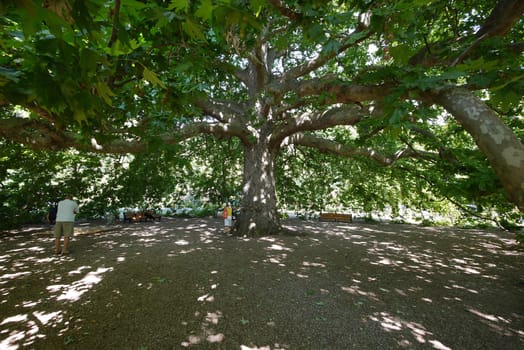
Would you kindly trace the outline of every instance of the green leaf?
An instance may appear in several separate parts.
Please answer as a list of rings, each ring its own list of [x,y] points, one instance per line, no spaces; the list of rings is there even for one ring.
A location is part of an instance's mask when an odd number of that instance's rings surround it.
[[[511,87],[513,86],[506,86],[508,87],[498,90],[492,91],[492,95],[491,100],[494,105],[499,109],[505,113],[509,112],[511,108],[517,106],[522,99],[522,94],[514,91],[516,90]]]
[[[193,39],[197,39],[200,40],[205,41],[205,37],[199,25],[195,22],[188,18],[182,25],[182,27],[187,34]]]
[[[195,13],[195,17],[196,16],[203,19],[203,20],[210,21],[212,18],[214,8],[211,0],[203,0],[200,6]]]
[[[315,41],[318,40],[323,40],[325,37],[325,29],[324,27],[316,23],[309,26],[306,31],[306,35]]]
[[[96,52],[89,49],[83,49],[80,53],[79,61],[80,69],[83,71],[92,72],[96,71],[96,69],[99,63],[102,59]]]
[[[20,17],[20,21],[22,28],[25,37],[29,37],[36,33],[39,30],[41,21],[43,20],[43,12],[41,8],[37,6],[35,2],[31,1],[21,1],[18,6],[23,9],[25,13]]]
[[[465,75],[466,75],[466,73],[460,70],[453,69],[455,70],[449,70],[442,73],[439,77],[442,80],[455,80]]]
[[[329,40],[327,44],[325,45],[323,50],[325,53],[329,53],[331,52],[336,53],[340,48],[340,44],[338,41],[334,40]]]
[[[106,83],[99,81],[96,85],[97,90],[99,94],[109,106],[112,106],[112,98],[110,98],[116,95],[114,94]]]
[[[491,88],[491,91],[496,91],[504,88],[510,84],[511,84],[520,80],[524,79],[524,74],[519,75],[515,76],[514,77],[506,81],[502,84]]]
[[[266,4],[266,0],[254,0],[250,1],[250,8],[255,12],[255,16],[258,17]]]
[[[167,278],[157,277],[157,282],[162,284],[165,283],[171,282],[171,280]]]
[[[360,31],[362,32],[355,33],[351,35],[345,43],[346,45],[355,43],[359,40],[368,35],[368,31]]]
[[[127,55],[133,51],[129,46],[124,44],[119,40],[118,40],[109,48],[105,48],[106,53],[115,56]]]
[[[2,86],[9,82],[7,81],[15,82],[15,83],[19,82],[19,77],[23,74],[17,70],[0,67],[0,86]]]
[[[64,341],[65,346],[66,345],[69,345],[75,342],[75,340],[73,336],[69,335],[68,335]]]
[[[166,88],[164,84],[153,71],[149,70],[148,68],[144,66],[143,75],[144,79],[150,82],[154,85],[161,86],[162,88]]]
[[[188,0],[172,0],[170,5],[168,7],[169,10],[173,10],[173,9],[179,12],[183,12],[187,13],[189,9],[190,5],[190,1]]]
[[[402,109],[395,109],[392,113],[390,118],[389,119],[389,124],[391,125],[395,125],[399,124],[401,120],[405,113],[406,112]]]
[[[400,44],[402,45],[398,45],[390,47],[390,53],[393,58],[394,58],[396,63],[401,64],[407,64],[409,60],[413,55],[414,54],[414,50],[408,45]]]
[[[77,124],[82,124],[83,122],[87,122],[87,116],[85,112],[83,110],[79,109],[74,111],[74,119],[79,123]]]
[[[122,0],[122,6],[130,7],[136,9],[142,9],[146,7],[147,5],[139,1],[135,0]]]
[[[484,57],[477,58],[479,59],[467,61],[463,64],[457,65],[457,68],[463,71],[472,71],[483,70],[483,71],[495,69],[500,65],[500,62],[497,60],[486,61]]]
[[[420,6],[425,6],[429,5],[436,0],[413,0],[412,4],[412,8],[416,8]]]
[[[175,71],[178,72],[186,72],[191,70],[193,66],[194,65],[190,62],[187,62],[179,64],[175,67]]]

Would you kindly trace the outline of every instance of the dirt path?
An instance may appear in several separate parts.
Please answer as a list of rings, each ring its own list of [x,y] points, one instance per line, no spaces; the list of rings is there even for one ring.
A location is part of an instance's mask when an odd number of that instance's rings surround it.
[[[222,235],[220,221],[213,219],[163,219],[163,222],[130,224],[107,227],[88,225],[81,227],[72,244],[72,255],[65,257],[54,257],[50,232],[36,230],[29,233],[2,236],[0,242],[0,349],[288,349],[524,349],[524,252],[516,247],[511,235],[504,232],[392,225],[344,224],[290,220],[284,223],[289,229],[305,232],[307,236],[250,238],[226,237]]]

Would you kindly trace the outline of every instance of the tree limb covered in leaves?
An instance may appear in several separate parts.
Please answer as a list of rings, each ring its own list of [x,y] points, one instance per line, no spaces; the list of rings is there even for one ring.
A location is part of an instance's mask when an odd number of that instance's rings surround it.
[[[434,159],[438,158],[438,154],[414,149],[409,147],[392,154],[388,155],[370,148],[358,148],[343,144],[321,137],[300,133],[290,136],[287,142],[291,144],[298,146],[312,147],[326,154],[331,154],[348,158],[357,157],[362,157],[371,159],[384,166],[390,166],[400,159],[409,158]]]

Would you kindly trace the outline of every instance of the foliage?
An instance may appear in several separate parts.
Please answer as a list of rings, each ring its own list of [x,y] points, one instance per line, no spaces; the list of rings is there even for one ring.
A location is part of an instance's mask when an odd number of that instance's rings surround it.
[[[95,190],[96,178],[99,174],[98,168],[100,164],[97,156],[81,155],[76,152],[54,152],[32,151],[15,144],[4,143],[0,149],[0,172],[1,176],[0,181],[2,201],[1,214],[5,219],[1,225],[6,228],[12,227],[24,222],[42,222],[50,204],[58,202],[67,194],[72,194],[81,198]]]
[[[210,203],[220,205],[238,196],[242,179],[241,158],[243,154],[242,150],[237,140],[233,139],[223,140],[217,140],[211,137],[203,136],[189,141],[184,156],[188,159],[192,159],[185,175],[185,181],[193,196],[200,199],[205,203]]]
[[[327,208],[369,211],[391,208],[396,215],[401,204],[419,210],[447,211],[473,203],[484,212],[496,211],[503,214],[513,210],[493,161],[478,149],[482,142],[436,102],[436,92],[450,86],[465,88],[498,115],[520,142],[524,137],[522,53],[520,48],[524,26],[522,19],[490,17],[505,4],[482,0],[464,2],[415,0],[389,1],[241,1],[113,1],[95,0],[50,2],[37,0],[19,2],[7,1],[0,6],[0,111],[2,212],[11,225],[41,217],[47,201],[68,191],[83,199],[81,215],[100,216],[119,207],[173,207],[187,197],[198,198],[206,206],[218,206],[234,197],[253,202],[255,196],[246,196],[249,181],[277,193],[279,207],[318,212]],[[251,157],[262,143],[268,150],[255,166]],[[251,216],[271,218],[271,207],[261,212],[254,211]],[[248,176],[252,167],[267,172]]]

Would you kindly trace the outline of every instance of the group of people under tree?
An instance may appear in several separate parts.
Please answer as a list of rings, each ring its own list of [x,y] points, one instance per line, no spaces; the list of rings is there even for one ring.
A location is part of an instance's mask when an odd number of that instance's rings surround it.
[[[74,233],[74,227],[75,217],[79,212],[79,204],[74,200],[72,195],[67,195],[65,198],[57,203],[51,203],[50,208],[46,216],[46,220],[50,225],[54,225],[53,232],[55,247],[55,255],[68,255],[70,240]],[[230,202],[227,202],[222,212],[222,217],[224,221],[224,234],[231,234],[233,229],[233,209]],[[62,247],[61,240],[63,236],[63,245]]]

